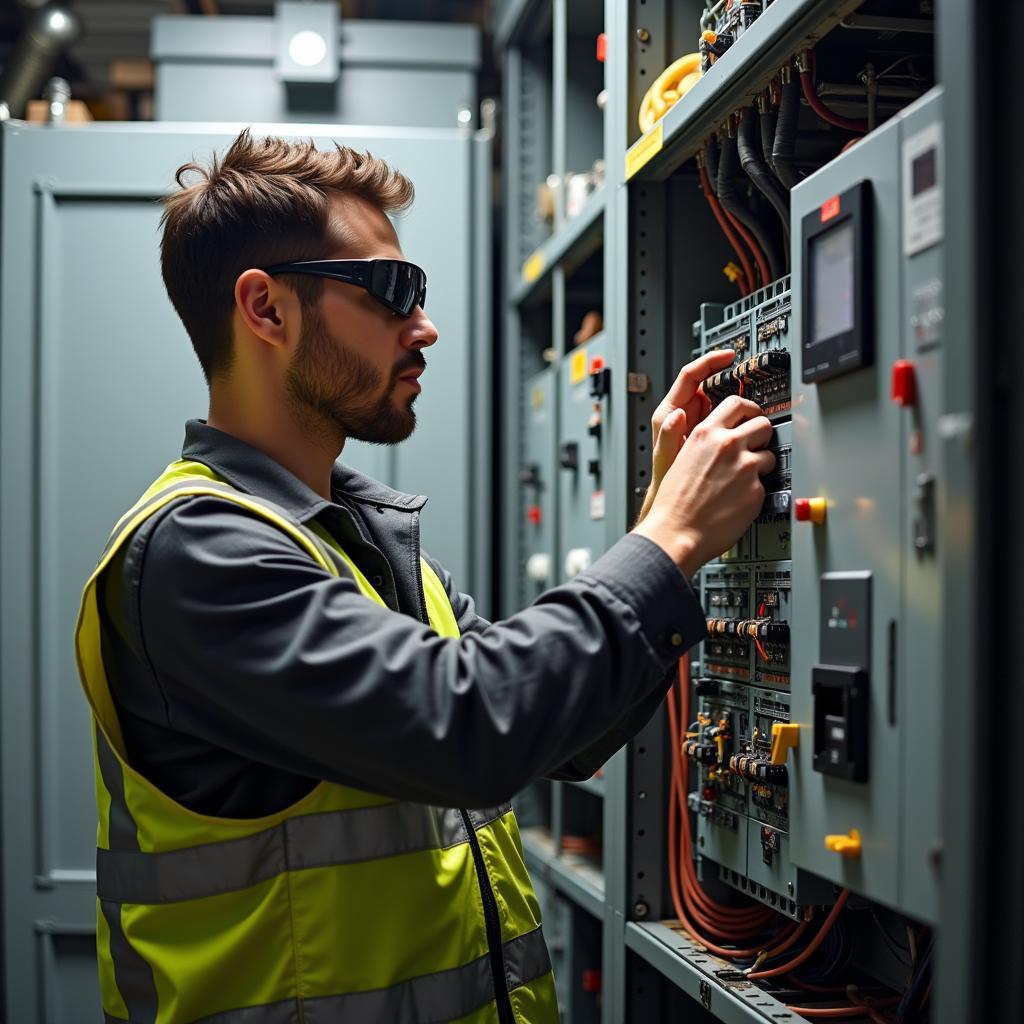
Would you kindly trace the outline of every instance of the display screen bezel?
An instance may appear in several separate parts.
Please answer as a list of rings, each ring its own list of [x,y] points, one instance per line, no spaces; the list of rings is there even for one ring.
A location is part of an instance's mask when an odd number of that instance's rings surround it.
[[[863,180],[837,196],[832,197],[802,218],[801,333],[801,374],[804,383],[818,382],[873,365],[874,360],[873,331],[874,323],[870,267],[868,262],[871,234],[871,189],[869,180]],[[816,239],[847,223],[853,226],[853,263],[852,328],[816,341],[813,336],[815,275],[812,252]]]

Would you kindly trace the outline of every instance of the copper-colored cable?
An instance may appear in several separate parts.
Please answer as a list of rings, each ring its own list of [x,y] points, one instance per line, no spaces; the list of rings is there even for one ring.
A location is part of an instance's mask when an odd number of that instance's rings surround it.
[[[699,172],[702,190],[715,218],[734,251],[742,266],[741,291],[744,295],[749,294],[753,289],[754,271],[746,250],[732,227],[711,186],[707,170],[702,161],[698,161]]]
[[[792,926],[773,937],[776,945],[765,950],[765,943],[746,949],[735,949],[721,946],[704,936],[694,924],[694,917],[701,918],[702,927],[712,922],[702,913],[695,914],[698,895],[714,908],[717,915],[736,910],[715,904],[700,889],[690,855],[688,821],[680,828],[679,814],[686,814],[682,777],[680,753],[677,749],[679,737],[679,716],[677,712],[675,694],[670,691],[668,705],[673,749],[672,790],[669,812],[669,859],[671,896],[678,918],[686,931],[709,952],[727,959],[743,959],[763,955],[770,957],[784,951],[796,942],[810,924],[806,921]],[[747,924],[762,926],[775,915],[769,908],[756,908],[738,911]],[[723,920],[721,916],[711,929],[717,934],[736,934],[738,923],[734,916]],[[686,710],[686,688],[688,684],[686,665],[680,664],[681,699]],[[680,880],[680,862],[683,866],[684,879]]]
[[[754,287],[764,286],[772,280],[766,256],[748,228],[731,213],[723,208],[723,213],[743,239],[753,256],[756,263],[759,276],[759,284]]]
[[[805,949],[788,963],[766,970],[751,973],[747,977],[752,980],[773,977],[788,973],[803,964],[820,946],[835,923],[849,896],[849,889],[844,889],[840,894],[821,928]]]

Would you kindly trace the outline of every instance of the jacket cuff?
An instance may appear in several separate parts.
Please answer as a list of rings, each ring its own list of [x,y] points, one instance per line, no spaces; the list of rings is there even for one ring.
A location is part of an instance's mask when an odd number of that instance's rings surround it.
[[[633,610],[650,648],[667,668],[707,636],[706,617],[697,593],[685,575],[659,546],[645,537],[628,533],[577,579],[604,586]]]

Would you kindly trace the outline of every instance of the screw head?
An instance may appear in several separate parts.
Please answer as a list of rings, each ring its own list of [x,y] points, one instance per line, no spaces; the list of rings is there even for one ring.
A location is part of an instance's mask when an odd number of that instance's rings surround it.
[[[638,919],[645,919],[649,914],[649,905],[642,901],[638,901],[633,907],[634,916]]]
[[[794,892],[794,885],[792,881],[787,882],[787,890],[788,894],[792,896]]]
[[[645,45],[650,42],[651,34],[647,28],[643,27],[637,27],[635,34],[637,39],[640,43]]]

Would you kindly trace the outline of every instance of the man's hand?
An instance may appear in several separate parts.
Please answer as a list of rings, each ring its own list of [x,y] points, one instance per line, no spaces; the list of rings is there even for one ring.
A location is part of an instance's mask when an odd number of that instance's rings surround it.
[[[766,494],[760,478],[775,469],[775,454],[764,449],[773,435],[772,425],[754,402],[730,395],[689,432],[686,442],[664,475],[645,521],[633,530],[661,546],[689,578],[707,561],[731,547],[760,511]]]
[[[637,523],[642,523],[650,511],[664,475],[673,463],[688,435],[711,412],[711,405],[699,385],[711,375],[728,367],[734,360],[735,354],[730,348],[707,353],[683,367],[672,386],[653,414],[651,422],[652,454],[652,476]]]

